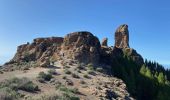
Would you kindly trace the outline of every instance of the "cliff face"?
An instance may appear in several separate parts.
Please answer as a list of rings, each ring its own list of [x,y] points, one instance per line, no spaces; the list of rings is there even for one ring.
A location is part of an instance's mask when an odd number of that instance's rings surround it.
[[[81,63],[93,63],[95,64],[104,63],[108,64],[112,63],[113,58],[122,57],[120,56],[126,55],[132,58],[138,64],[143,64],[143,58],[133,49],[129,47],[129,35],[128,26],[124,24],[119,27],[118,28],[115,33],[115,46],[113,47],[108,47],[107,44],[108,39],[106,38],[103,39],[102,46],[101,46],[99,41],[97,37],[95,37],[92,33],[84,31],[80,32],[74,32],[67,35],[63,38],[61,37],[41,38],[34,39],[33,43],[29,44],[29,43],[18,46],[17,52],[14,57],[10,62],[6,63],[8,66],[8,64],[26,62],[33,61],[37,63],[38,65],[43,66],[49,66],[51,61],[55,61],[61,59],[69,59],[76,60]]]

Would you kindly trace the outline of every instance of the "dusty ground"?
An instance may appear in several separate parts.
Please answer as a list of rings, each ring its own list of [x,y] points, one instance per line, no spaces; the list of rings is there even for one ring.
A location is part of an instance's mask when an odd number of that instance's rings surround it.
[[[113,82],[117,80],[117,78],[109,77],[106,75],[95,71],[95,75],[92,75],[88,74],[89,69],[87,68],[86,68],[83,70],[78,70],[77,66],[79,66],[75,63],[71,64],[67,63],[63,64],[61,61],[57,61],[59,62],[56,62],[54,67],[48,68],[37,67],[35,68],[30,68],[30,69],[25,71],[21,71],[17,70],[9,72],[5,72],[2,74],[0,74],[0,81],[14,77],[23,78],[21,77],[26,77],[30,79],[36,84],[38,85],[41,91],[37,93],[24,93],[27,94],[29,96],[35,96],[45,94],[54,93],[56,92],[56,88],[55,87],[57,82],[59,82],[66,86],[70,88],[76,88],[78,89],[80,93],[78,95],[81,99],[82,100],[98,100],[101,98],[106,96],[105,94],[106,90],[112,89],[112,90],[114,89],[119,92],[120,96],[123,95],[120,93],[126,92],[128,91],[126,91],[120,88],[117,87],[119,86],[114,86]],[[41,83],[37,81],[37,77],[39,73],[40,72],[44,71],[43,72],[47,73],[49,69],[55,69],[57,73],[57,75],[54,75],[52,81],[44,83]],[[74,73],[80,77],[78,78],[74,78],[71,74],[67,74],[63,71],[66,69],[67,69],[73,73]],[[72,85],[68,85],[66,81],[69,80],[74,84]],[[87,74],[89,78],[85,78],[84,75]],[[126,88],[123,83],[122,88]],[[84,84],[80,83],[84,80]],[[66,79],[63,79],[63,77],[66,77]],[[64,67],[68,66],[67,67],[67,68]],[[129,95],[128,93],[126,94]]]

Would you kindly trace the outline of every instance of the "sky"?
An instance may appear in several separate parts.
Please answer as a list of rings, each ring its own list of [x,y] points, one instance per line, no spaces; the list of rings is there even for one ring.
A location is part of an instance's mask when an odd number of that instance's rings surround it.
[[[145,58],[150,60],[159,62],[161,64],[170,65],[170,16],[170,1],[168,0],[0,0],[0,64],[9,61],[13,57],[16,52],[18,46],[27,42],[32,42],[33,38],[43,37],[60,36],[64,36],[70,32],[81,31],[88,31],[92,33],[100,39],[100,41],[105,37],[109,38],[108,42],[109,46],[114,46],[114,34],[117,27],[122,24],[128,24],[129,28],[130,42],[130,47],[134,49]]]

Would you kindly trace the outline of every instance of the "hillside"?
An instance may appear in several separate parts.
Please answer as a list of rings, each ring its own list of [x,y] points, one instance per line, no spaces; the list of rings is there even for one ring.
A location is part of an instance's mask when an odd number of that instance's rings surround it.
[[[70,33],[63,37],[58,37],[40,38],[34,39],[32,43],[27,43],[17,47],[17,51],[14,57],[1,68],[0,83],[1,81],[0,90],[0,98],[3,100],[11,100],[15,99],[32,100],[80,100],[133,100],[135,99],[140,100],[169,100],[168,96],[170,92],[169,82],[170,78],[170,71],[165,69],[158,63],[145,60],[145,62],[141,55],[137,53],[135,49],[130,48],[129,41],[129,36],[128,25],[124,24],[117,28],[115,35],[115,42],[114,47],[109,47],[107,44],[108,39],[105,37],[101,43],[98,38],[91,33],[86,31],[76,32]]]

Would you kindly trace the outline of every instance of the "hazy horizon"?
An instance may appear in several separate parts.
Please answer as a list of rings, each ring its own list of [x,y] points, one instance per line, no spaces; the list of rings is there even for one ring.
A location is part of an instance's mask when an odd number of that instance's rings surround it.
[[[170,48],[168,45],[170,42],[169,36],[170,30],[168,30],[170,27],[170,14],[168,13],[170,9],[169,5],[170,1],[165,1],[145,0],[141,1],[131,0],[121,2],[117,0],[107,0],[107,2],[103,0],[100,1],[96,0],[59,0],[51,0],[47,1],[35,0],[1,0],[0,3],[0,52],[0,64],[4,63],[12,58],[16,52],[18,46],[27,42],[31,42],[35,38],[41,37],[62,36],[62,37],[71,32],[78,31],[89,31],[99,38],[101,42],[103,37],[108,37],[108,42],[109,46],[114,46],[114,33],[117,27],[122,24],[129,24],[130,40],[130,47],[135,49],[143,58],[147,58],[149,60],[156,61],[163,65],[170,65],[170,53],[169,55]]]

